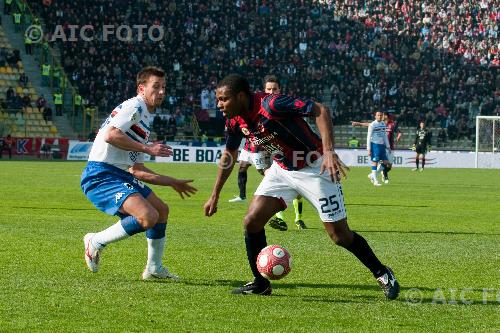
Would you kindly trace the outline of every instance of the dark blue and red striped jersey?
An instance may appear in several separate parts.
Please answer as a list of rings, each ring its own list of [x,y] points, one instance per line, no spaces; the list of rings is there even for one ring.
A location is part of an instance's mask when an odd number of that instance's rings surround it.
[[[269,152],[273,158],[284,170],[298,170],[306,166],[306,162],[313,162],[322,155],[322,141],[306,122],[304,117],[309,117],[314,115],[313,107],[314,101],[282,95],[259,93],[252,93],[250,100],[250,107],[247,113],[228,119],[226,123],[228,136],[226,148],[230,150],[238,149],[243,137],[248,138],[255,147]]]
[[[395,133],[399,133],[400,132],[397,122],[395,122],[391,120],[389,120],[386,124],[386,131],[388,138],[390,146],[390,149],[393,150],[395,149],[395,144],[394,146],[395,140]]]

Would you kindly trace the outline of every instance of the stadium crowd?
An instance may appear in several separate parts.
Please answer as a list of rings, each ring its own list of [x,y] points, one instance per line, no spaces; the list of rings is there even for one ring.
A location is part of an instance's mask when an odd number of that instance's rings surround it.
[[[449,129],[457,137],[470,135],[475,115],[500,114],[497,70],[499,65],[498,36],[499,9],[494,0],[362,0],[244,1],[161,1],[157,0],[123,1],[76,0],[69,3],[56,1],[47,6],[40,1],[28,0],[29,5],[44,19],[48,40],[58,25],[62,25],[70,36],[69,25],[93,25],[95,38],[90,42],[79,39],[73,42],[56,39],[53,43],[60,44],[63,65],[72,82],[89,102],[107,112],[119,102],[135,94],[134,75],[138,68],[151,64],[166,68],[168,87],[165,111],[176,119],[178,114],[188,117],[201,107],[201,91],[214,89],[218,79],[231,71],[245,75],[255,89],[260,87],[262,78],[270,72],[280,76],[283,93],[309,97],[324,102],[332,108],[338,124],[354,119],[371,119],[375,109],[394,110],[403,125],[416,126],[418,119],[426,119],[428,125]],[[165,36],[159,41],[151,41],[144,35],[142,39],[135,35],[130,42],[111,37],[105,42],[101,37],[104,24],[121,25],[162,25]]]

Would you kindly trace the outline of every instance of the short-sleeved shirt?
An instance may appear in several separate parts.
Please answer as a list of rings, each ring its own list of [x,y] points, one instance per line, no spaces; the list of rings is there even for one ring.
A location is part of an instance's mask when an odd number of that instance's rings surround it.
[[[282,95],[261,93],[253,93],[250,97],[250,107],[247,113],[235,117],[227,121],[227,130],[228,136],[226,148],[230,150],[237,150],[243,137],[248,138],[253,145],[270,153],[273,159],[282,168],[286,170],[299,170],[318,159],[322,154],[322,142],[318,135],[313,131],[304,118],[313,116],[313,107],[314,103],[310,100]]]
[[[144,154],[139,152],[127,151],[114,146],[108,143],[104,140],[106,130],[112,127],[118,128],[125,134],[133,140],[144,144],[148,142],[151,130],[151,127],[154,116],[148,111],[143,99],[139,95],[124,102],[115,108],[102,125],[94,141],[89,157],[88,161],[103,162],[108,163],[121,169],[126,170],[134,164],[144,162]]]

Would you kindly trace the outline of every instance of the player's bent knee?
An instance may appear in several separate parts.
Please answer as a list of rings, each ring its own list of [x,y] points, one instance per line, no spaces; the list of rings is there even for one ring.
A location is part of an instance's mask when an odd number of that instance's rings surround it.
[[[139,216],[136,217],[139,223],[146,230],[151,228],[155,226],[159,219],[159,214],[157,210],[156,209],[152,209]]]
[[[244,218],[243,222],[245,231],[251,233],[255,233],[261,231],[263,227],[262,223],[259,223],[258,216],[252,212],[248,212]]]

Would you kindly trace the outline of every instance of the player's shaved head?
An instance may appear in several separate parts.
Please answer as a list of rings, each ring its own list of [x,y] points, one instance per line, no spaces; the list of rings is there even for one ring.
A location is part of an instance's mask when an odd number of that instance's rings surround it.
[[[161,69],[157,67],[153,66],[147,66],[149,67],[144,67],[137,75],[136,82],[137,88],[140,84],[144,85],[146,84],[151,76],[154,76],[162,78],[165,77],[165,72]]]
[[[223,78],[217,85],[217,89],[225,87],[229,92],[233,96],[234,96],[241,92],[245,93],[248,97],[251,94],[250,90],[250,86],[247,80],[243,76],[236,74],[230,74]]]

